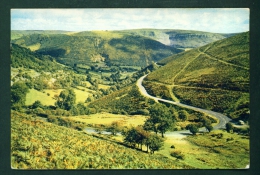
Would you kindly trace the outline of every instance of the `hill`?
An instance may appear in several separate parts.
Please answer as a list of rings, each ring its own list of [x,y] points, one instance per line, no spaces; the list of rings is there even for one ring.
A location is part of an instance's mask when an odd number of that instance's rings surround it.
[[[230,115],[233,118],[247,119],[249,114],[249,33],[247,32],[206,45],[195,49],[172,56],[158,62],[165,65],[147,76],[145,86],[154,95],[162,96],[162,95],[174,100],[179,99],[181,102],[204,108],[226,113]],[[159,91],[166,88],[166,92]]]
[[[19,45],[13,44],[11,46],[11,67],[16,68],[22,68],[20,67],[32,69],[39,71],[46,71],[46,72],[55,70],[60,69],[60,65],[54,61],[53,57],[38,54],[26,48],[20,47]]]
[[[184,30],[161,29],[136,29],[134,30],[127,30],[119,31],[117,32],[124,33],[129,33],[133,35],[138,35],[147,37],[158,41],[164,44],[172,47],[185,49],[188,48],[194,48],[202,46],[218,40],[226,38],[234,35],[236,34],[227,34],[213,33],[200,31]]]
[[[21,38],[21,37],[30,35],[35,34],[67,34],[72,33],[68,31],[52,30],[11,30],[11,40],[13,40]]]
[[[92,107],[97,108],[103,111],[120,114],[140,114],[147,115],[148,112],[146,108],[148,107],[149,100],[142,96],[135,85],[130,85],[126,87],[125,87],[118,91],[116,91],[93,102],[88,105],[89,107],[94,108]]]
[[[37,51],[39,53],[53,56],[61,63],[69,65],[82,64],[93,65],[99,63],[103,63],[108,66],[113,65],[141,66],[144,67],[149,65],[152,61],[156,62],[164,58],[190,48],[195,48],[233,35],[235,34],[223,34],[195,31],[181,30],[159,29],[138,29],[134,30],[106,31],[88,31],[80,32],[58,31],[11,31],[11,36],[12,42],[21,46],[26,47],[33,51]]]
[[[168,56],[181,52],[182,51],[165,45],[149,38],[137,35],[130,35],[126,33],[121,33],[106,31],[94,31],[90,32],[68,33],[65,34],[60,32],[59,34],[46,32],[40,33],[34,33],[29,35],[25,35],[19,38],[12,40],[12,42],[21,46],[26,47],[45,55],[50,55],[56,58],[60,62],[69,65],[82,64],[86,64],[90,65],[96,63],[104,63],[109,66],[112,65],[148,66],[152,61],[157,61]]]

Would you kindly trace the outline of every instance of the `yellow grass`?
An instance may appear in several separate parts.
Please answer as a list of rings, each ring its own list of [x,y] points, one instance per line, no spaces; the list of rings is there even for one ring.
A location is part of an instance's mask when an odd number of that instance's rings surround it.
[[[105,89],[105,90],[110,88],[110,86],[108,85],[99,84],[98,87],[100,89]]]
[[[73,35],[78,33],[80,32],[67,32],[66,35]]]
[[[28,46],[28,48],[32,51],[38,50],[40,48],[41,44],[40,43],[36,43],[36,44]]]
[[[146,119],[146,116],[139,115],[129,116],[117,114],[105,113],[106,112],[102,113],[93,114],[86,116],[87,115],[82,116],[70,117],[71,120],[79,121],[84,123],[87,124],[101,124],[108,125],[116,121],[120,122],[122,125],[123,126],[134,126],[143,125]]]
[[[38,91],[34,89],[30,89],[29,93],[26,96],[26,103],[24,104],[28,105],[32,105],[35,101],[39,100],[43,105],[53,105],[55,104],[55,100],[52,97],[47,95],[47,92],[45,93]]]
[[[49,96],[53,98],[55,94],[56,95],[59,96],[60,92],[65,89],[59,89],[51,90],[53,89],[49,89],[47,90],[43,90],[47,93],[45,94],[49,93],[51,95]]]
[[[84,81],[82,82],[86,84],[86,87],[88,87],[92,86],[91,83],[88,82],[88,81]]]
[[[86,102],[85,101],[88,97],[90,93],[87,91],[86,90],[84,91],[77,89],[73,89],[74,93],[75,91],[76,97],[76,103],[82,102]],[[63,89],[57,89],[55,90],[45,90],[45,92],[50,94],[51,97],[54,97],[54,95],[59,95],[62,90],[65,90]],[[87,89],[82,87],[81,87],[81,89]]]
[[[51,89],[47,89],[43,90],[45,93],[38,91],[34,89],[30,89],[30,90],[26,97],[26,105],[30,105],[32,104],[37,100],[38,100],[44,105],[55,105],[56,100],[54,98],[55,95],[59,96],[60,92],[64,90],[65,89],[54,89],[56,90]],[[87,99],[90,93],[88,91],[84,91],[76,89],[73,89],[76,95],[76,103],[83,102]],[[47,95],[48,93],[49,95],[49,96]],[[84,89],[83,87],[82,89]]]
[[[85,102],[88,97],[90,93],[89,92],[76,89],[73,89],[76,95],[76,103],[83,102]]]
[[[103,38],[109,38],[107,39],[112,38],[121,38],[122,36],[122,35],[118,33],[114,33],[109,31],[92,31],[93,33],[98,35],[102,37]]]

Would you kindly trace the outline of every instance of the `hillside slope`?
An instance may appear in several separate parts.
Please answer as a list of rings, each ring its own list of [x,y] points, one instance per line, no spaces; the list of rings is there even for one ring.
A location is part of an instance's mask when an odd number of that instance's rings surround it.
[[[150,89],[150,93],[157,95],[161,94],[159,87],[165,87],[171,92],[165,95],[172,99],[178,98],[181,102],[200,107],[230,114],[232,118],[247,118],[249,110],[249,33],[247,32],[235,36],[212,43],[205,46],[172,56],[158,62],[166,65],[148,75],[146,81],[145,85],[147,89]]]
[[[56,70],[60,68],[60,65],[56,63],[52,57],[48,56],[41,55],[33,52],[26,48],[20,47],[19,45],[13,44],[11,46],[11,67],[14,68],[18,68],[20,67],[32,69],[39,71],[44,71],[49,72],[47,71],[52,71]]]
[[[142,96],[135,85],[130,85],[118,91],[116,91],[110,94],[92,102],[88,106],[92,108],[94,107],[100,109],[98,110],[103,110],[108,112],[122,114],[147,114],[146,110],[147,106],[148,108],[149,102],[146,98]]]
[[[11,166],[15,169],[124,169],[159,169],[193,168],[180,162],[169,159],[161,155],[157,154],[152,155],[126,147],[118,144],[111,141],[99,139],[83,132],[61,126],[56,125],[36,119],[28,115],[13,111],[12,110],[11,115]]]

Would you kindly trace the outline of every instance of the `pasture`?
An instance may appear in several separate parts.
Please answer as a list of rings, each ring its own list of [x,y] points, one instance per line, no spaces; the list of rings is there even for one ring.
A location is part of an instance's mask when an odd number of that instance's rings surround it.
[[[38,91],[34,89],[30,89],[30,90],[26,97],[26,105],[32,105],[35,101],[39,100],[43,105],[47,105],[47,106],[51,105],[55,105],[56,100],[55,99],[55,95],[59,96],[60,92],[64,89],[46,89],[42,91]],[[73,89],[76,95],[76,103],[82,102],[86,102],[85,101],[91,93],[85,90],[81,86],[82,90],[81,90],[74,88]]]
[[[104,125],[109,125],[113,122],[118,122],[123,126],[129,126],[127,127],[134,126],[143,125],[145,121],[147,118],[146,116],[138,115],[128,116],[126,115],[114,114],[103,112],[104,113],[99,113],[88,115],[77,116],[73,117],[69,117],[71,120],[78,121],[82,122],[86,124],[99,125],[103,124]]]

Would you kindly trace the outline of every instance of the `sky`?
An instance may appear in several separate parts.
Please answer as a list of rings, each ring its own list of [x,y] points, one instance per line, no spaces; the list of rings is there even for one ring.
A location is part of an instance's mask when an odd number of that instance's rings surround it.
[[[113,30],[136,29],[144,28],[167,29],[172,29],[193,30],[220,33],[236,33],[249,31],[249,14],[250,12],[248,8],[200,8],[196,9],[180,8],[179,9],[173,8],[148,8],[124,9],[120,8],[116,9],[110,8],[103,9],[93,8],[89,8],[85,9],[11,9],[11,30],[54,30],[77,31],[106,30]]]

